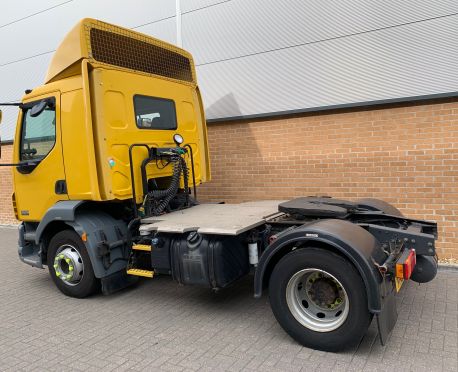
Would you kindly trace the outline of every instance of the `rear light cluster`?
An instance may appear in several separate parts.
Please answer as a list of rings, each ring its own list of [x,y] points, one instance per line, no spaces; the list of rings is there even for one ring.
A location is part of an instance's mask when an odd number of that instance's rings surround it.
[[[400,279],[409,279],[411,276],[414,268],[416,264],[416,254],[414,248],[409,250],[405,250],[397,261],[395,267],[396,277]]]

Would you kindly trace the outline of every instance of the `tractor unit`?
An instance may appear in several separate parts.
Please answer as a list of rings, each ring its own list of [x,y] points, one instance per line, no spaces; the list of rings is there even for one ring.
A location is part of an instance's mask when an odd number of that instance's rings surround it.
[[[304,346],[334,352],[359,343],[375,315],[382,344],[395,325],[397,317],[395,297],[404,281],[409,279],[421,283],[431,281],[437,273],[436,243],[437,223],[408,218],[392,205],[377,199],[347,201],[324,196],[309,196],[288,200],[270,200],[246,202],[238,204],[200,203],[197,192],[200,184],[210,181],[210,165],[205,116],[192,56],[184,50],[146,35],[93,19],[83,19],[71,30],[54,54],[44,84],[26,92],[18,106],[18,115],[12,163],[14,182],[13,206],[19,225],[19,259],[36,268],[47,266],[53,282],[64,295],[83,298],[99,291],[109,294],[135,283],[139,277],[152,278],[157,275],[169,275],[179,284],[205,287],[212,291],[222,289],[251,274],[255,298],[268,294],[273,314],[288,334]]]

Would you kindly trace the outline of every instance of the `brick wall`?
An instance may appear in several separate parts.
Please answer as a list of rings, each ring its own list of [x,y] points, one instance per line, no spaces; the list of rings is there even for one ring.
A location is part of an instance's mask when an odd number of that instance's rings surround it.
[[[15,218],[12,206],[11,200],[11,196],[13,191],[12,182],[12,174],[11,167],[0,167],[0,224],[17,224],[18,222]],[[12,145],[2,144],[2,152],[1,156],[0,163],[10,163],[12,156]]]
[[[370,109],[346,110],[309,114],[271,119],[209,124],[208,130],[212,165],[212,182],[199,187],[199,200],[234,202],[261,199],[285,199],[307,195],[324,195],[352,199],[367,197],[380,198],[392,203],[409,216],[439,221],[440,237],[438,252],[441,258],[458,258],[458,190],[456,186],[458,178],[458,100],[450,100],[424,102],[415,104],[388,106]],[[14,223],[10,198],[11,191],[11,169],[0,167],[1,182],[0,197],[0,223]],[[11,146],[4,146],[2,150],[2,162],[10,161]]]
[[[380,198],[392,203],[408,216],[436,220],[439,224],[440,237],[438,252],[441,258],[458,258],[458,100],[448,100],[380,107],[375,109],[345,110],[272,119],[209,124],[209,138],[212,166],[212,182],[199,187],[200,199],[206,200],[235,202],[259,199],[282,199],[311,195],[324,195],[352,199],[367,197]]]

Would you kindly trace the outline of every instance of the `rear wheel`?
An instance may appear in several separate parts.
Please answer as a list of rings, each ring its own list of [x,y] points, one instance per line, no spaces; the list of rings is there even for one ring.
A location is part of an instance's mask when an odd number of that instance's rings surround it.
[[[269,290],[269,295],[273,312],[279,323],[290,336],[305,346],[326,351],[336,351],[357,345],[366,332],[372,317],[367,308],[367,299],[365,287],[359,274],[349,262],[340,256],[325,250],[314,248],[297,249],[283,257],[275,267],[270,279]]]
[[[56,234],[51,240],[49,244],[47,257],[49,271],[52,279],[61,292],[71,297],[84,298],[97,291],[100,282],[95,278],[90,259],[85,246],[78,234],[70,230],[65,230]]]

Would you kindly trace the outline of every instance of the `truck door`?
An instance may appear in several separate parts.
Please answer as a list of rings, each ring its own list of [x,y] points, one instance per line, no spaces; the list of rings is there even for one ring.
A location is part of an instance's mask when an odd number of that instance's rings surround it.
[[[68,199],[66,188],[61,139],[60,110],[60,93],[56,92],[44,96],[40,96],[24,104],[18,123],[14,152],[14,162],[19,163],[25,163],[14,168],[14,189],[19,219],[25,221],[39,221],[50,207],[60,200]]]

